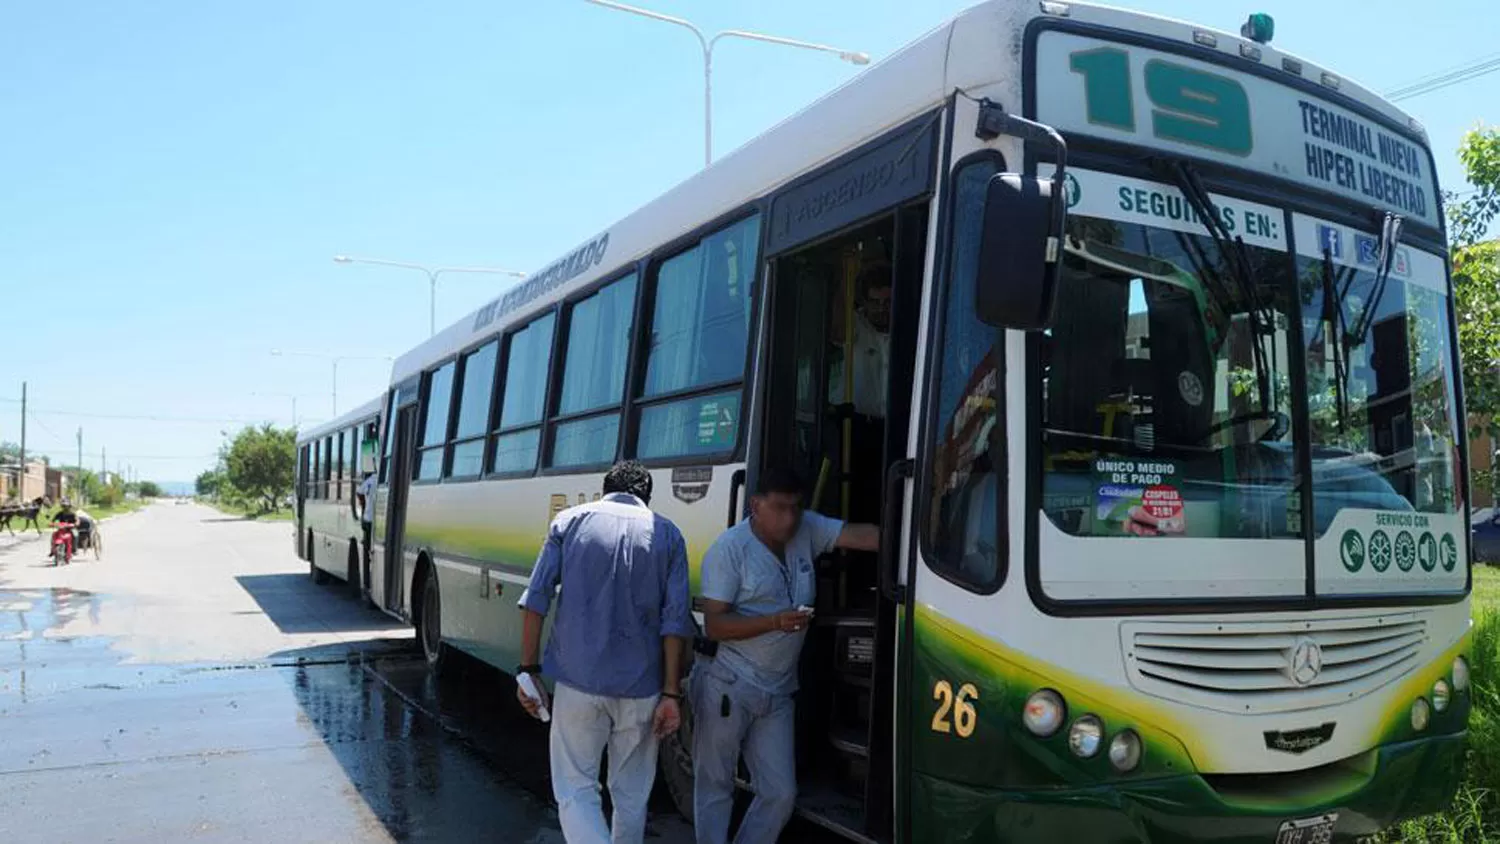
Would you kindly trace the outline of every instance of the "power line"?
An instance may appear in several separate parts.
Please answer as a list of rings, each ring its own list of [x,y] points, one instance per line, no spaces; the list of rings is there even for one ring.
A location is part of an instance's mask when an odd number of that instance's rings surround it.
[[[151,455],[111,454],[111,456],[124,460],[185,460],[216,459],[220,455],[216,454],[171,455]],[[74,450],[70,448],[33,448],[28,444],[28,455],[35,454],[52,456],[59,455],[66,457],[74,457]]]
[[[1403,85],[1386,93],[1386,98],[1393,102],[1397,102],[1418,96],[1492,73],[1500,69],[1500,54],[1493,54]]]
[[[37,418],[34,411],[28,410],[28,416],[33,423],[39,426],[51,436],[61,438],[59,434]]]
[[[147,414],[113,414],[66,410],[49,409],[45,410],[28,408],[28,416],[34,420],[37,414],[58,417],[68,417],[123,421],[139,421],[214,424],[258,424],[270,421],[270,417],[251,418],[247,417],[206,417],[166,416]],[[17,399],[0,398],[0,402],[9,403],[20,403]]]

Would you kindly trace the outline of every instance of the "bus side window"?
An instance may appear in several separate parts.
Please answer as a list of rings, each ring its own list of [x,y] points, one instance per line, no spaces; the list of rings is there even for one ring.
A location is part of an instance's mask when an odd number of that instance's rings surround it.
[[[974,591],[987,592],[997,590],[1005,575],[1005,550],[997,521],[1006,456],[1004,407],[998,400],[1004,383],[1003,332],[980,321],[974,312],[976,266],[987,183],[999,166],[996,159],[986,157],[961,166],[952,181],[951,245],[947,267],[948,283],[943,295],[943,326],[935,348],[940,349],[932,396],[936,402],[922,529],[927,562],[940,575]]]

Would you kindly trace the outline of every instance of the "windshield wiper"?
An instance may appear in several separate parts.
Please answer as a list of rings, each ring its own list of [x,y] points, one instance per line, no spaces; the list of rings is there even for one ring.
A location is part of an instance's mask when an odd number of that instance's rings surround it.
[[[1241,296],[1249,308],[1248,316],[1253,337],[1252,350],[1260,408],[1265,412],[1273,409],[1270,369],[1263,344],[1265,338],[1273,332],[1268,328],[1264,305],[1260,301],[1246,248],[1242,238],[1231,235],[1194,169],[1187,162],[1179,161],[1168,163],[1157,160],[1156,170],[1167,169],[1167,174],[1180,189],[1216,245]]]
[[[1386,288],[1389,277],[1396,260],[1396,246],[1399,241],[1404,224],[1404,217],[1386,211],[1382,220],[1378,250],[1376,272],[1369,299],[1355,324],[1353,335],[1357,344],[1363,344],[1367,338]]]
[[[1349,333],[1343,315],[1342,296],[1337,290],[1336,270],[1331,248],[1325,246],[1323,251],[1322,278],[1324,305],[1324,319],[1334,337],[1324,337],[1324,345],[1331,345],[1334,368],[1335,388],[1335,400],[1340,432],[1347,430],[1348,405],[1347,385],[1348,373],[1348,353]]]

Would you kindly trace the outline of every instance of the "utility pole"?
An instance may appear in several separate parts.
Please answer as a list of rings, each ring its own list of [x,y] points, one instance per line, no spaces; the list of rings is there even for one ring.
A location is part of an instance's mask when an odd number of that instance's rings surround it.
[[[82,481],[83,465],[83,438],[82,429],[80,425],[77,432],[78,458],[75,474],[75,486],[74,497],[78,499],[82,503],[83,495]]]

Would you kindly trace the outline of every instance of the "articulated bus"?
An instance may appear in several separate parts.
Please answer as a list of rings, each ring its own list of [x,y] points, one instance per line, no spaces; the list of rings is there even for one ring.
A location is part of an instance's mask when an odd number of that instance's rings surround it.
[[[880,554],[839,553],[818,562],[818,599],[798,699],[799,812],[854,841],[1232,841],[1293,843],[1352,839],[1449,803],[1462,767],[1469,703],[1469,568],[1463,416],[1440,193],[1425,133],[1416,121],[1358,84],[1270,45],[1270,19],[1253,16],[1240,36],[1126,11],[1051,0],[990,0],[960,15],[701,172],[397,360],[384,408],[370,588],[380,607],[410,621],[434,670],[456,649],[508,671],[518,660],[519,598],[550,518],[600,494],[602,472],[617,458],[638,458],[654,469],[654,508],[683,528],[697,584],[702,552],[744,513],[758,474],[774,463],[810,478],[810,509],[883,526]],[[689,812],[693,714],[662,756],[663,778]],[[864,303],[890,286],[890,320],[873,320]],[[877,389],[856,395],[856,375],[874,368]]]
[[[321,585],[331,576],[342,579],[357,592],[368,592],[367,546],[362,527],[362,515],[356,495],[360,483],[376,466],[378,421],[386,398],[381,395],[329,422],[299,433],[297,444],[297,479],[295,497],[295,541],[298,557],[308,562],[312,580]]]

